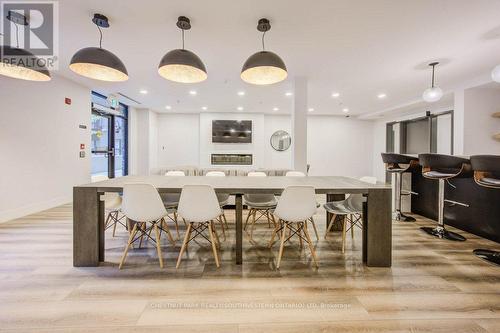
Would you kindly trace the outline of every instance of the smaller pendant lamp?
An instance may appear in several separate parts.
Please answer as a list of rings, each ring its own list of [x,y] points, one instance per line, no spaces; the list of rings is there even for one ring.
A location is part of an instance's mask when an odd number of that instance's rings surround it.
[[[0,74],[8,77],[31,81],[50,81],[51,77],[50,73],[45,65],[41,66],[39,65],[45,63],[30,52],[24,49],[19,48],[18,39],[18,25],[27,26],[29,23],[27,17],[17,12],[9,11],[6,18],[14,24],[16,28],[16,37],[17,43],[16,47],[4,45],[1,46],[2,49],[0,53]],[[19,61],[12,63],[3,58],[13,58]]]
[[[72,71],[82,76],[102,81],[117,82],[128,80],[128,73],[126,68],[122,61],[115,55],[111,52],[102,48],[102,32],[101,28],[108,28],[110,25],[107,17],[101,14],[94,14],[92,21],[97,27],[100,34],[99,47],[90,47],[84,48],[75,53],[72,58],[69,66]]]
[[[243,66],[241,73],[241,79],[248,83],[258,85],[267,85],[276,83],[285,80],[287,76],[287,69],[284,62],[277,54],[265,50],[265,42],[264,44],[265,33],[271,29],[270,21],[267,18],[261,18],[258,23],[257,30],[263,33],[262,38],[262,46],[263,50],[252,55],[247,59]]]
[[[434,62],[429,64],[432,68],[432,72],[431,87],[427,89],[424,91],[422,96],[424,100],[430,103],[438,101],[442,98],[443,94],[443,92],[439,87],[435,86],[435,66],[439,64],[439,62]]]
[[[204,64],[200,58],[194,53],[184,48],[184,34],[185,30],[189,30],[191,26],[189,18],[182,16],[178,17],[177,27],[182,31],[182,49],[176,49],[171,51],[164,55],[160,62],[158,69],[158,73],[164,78],[171,81],[182,83],[196,83],[201,82],[207,79],[207,72]]]

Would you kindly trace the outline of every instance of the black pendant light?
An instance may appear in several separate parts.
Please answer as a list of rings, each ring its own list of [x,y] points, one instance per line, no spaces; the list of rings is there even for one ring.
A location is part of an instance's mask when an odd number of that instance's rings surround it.
[[[158,73],[164,78],[171,81],[182,83],[196,83],[201,82],[207,79],[207,72],[205,66],[200,58],[194,53],[184,48],[184,34],[185,30],[189,30],[191,27],[190,20],[186,17],[180,16],[177,23],[177,27],[181,29],[182,35],[182,49],[176,49],[171,51],[164,55],[159,64]]]
[[[90,47],[84,48],[75,53],[72,58],[69,66],[72,71],[82,76],[98,80],[116,82],[128,80],[128,73],[122,61],[115,55],[111,52],[102,48],[102,32],[101,28],[108,28],[110,25],[107,17],[100,14],[94,14],[92,21],[98,28],[100,35],[99,47]]]
[[[34,81],[50,81],[51,79],[50,73],[46,67],[44,61],[42,61],[29,51],[19,48],[18,37],[18,25],[28,25],[28,19],[23,15],[17,12],[9,11],[6,17],[9,21],[13,22],[16,28],[16,37],[17,43],[16,47],[1,45],[2,49],[0,53],[0,74],[8,77],[25,80]],[[12,63],[6,59],[14,59],[18,60]]]
[[[258,52],[249,57],[244,64],[241,73],[242,80],[248,83],[259,85],[267,85],[276,83],[285,80],[287,76],[287,69],[284,62],[277,54],[265,50],[265,42],[264,44],[265,33],[271,29],[270,21],[267,18],[261,18],[258,23],[257,30],[263,33],[262,38],[262,45],[263,51]]]

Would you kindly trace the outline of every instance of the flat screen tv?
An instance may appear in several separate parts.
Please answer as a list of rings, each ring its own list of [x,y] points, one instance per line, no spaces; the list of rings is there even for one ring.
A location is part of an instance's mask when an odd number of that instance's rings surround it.
[[[212,143],[252,143],[252,121],[248,120],[212,120]]]

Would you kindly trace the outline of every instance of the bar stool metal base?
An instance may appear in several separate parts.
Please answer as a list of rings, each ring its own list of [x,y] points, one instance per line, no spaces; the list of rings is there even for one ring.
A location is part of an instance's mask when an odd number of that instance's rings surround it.
[[[457,233],[449,231],[442,227],[439,226],[434,228],[428,227],[421,227],[420,229],[429,234],[436,237],[441,239],[445,239],[455,241],[464,241],[467,239],[466,238]]]
[[[485,249],[475,249],[473,252],[476,256],[490,263],[495,265],[500,266],[500,252],[498,251],[489,250]]]

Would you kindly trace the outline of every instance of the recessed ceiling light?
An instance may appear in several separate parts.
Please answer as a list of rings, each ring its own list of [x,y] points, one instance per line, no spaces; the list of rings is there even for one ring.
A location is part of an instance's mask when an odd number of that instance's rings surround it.
[[[164,109],[170,110],[172,107],[170,105],[168,105],[164,107],[166,108]]]
[[[237,109],[238,111],[242,111],[244,108],[242,106],[238,106]]]
[[[349,109],[348,108],[344,108],[343,107],[342,112],[347,113],[349,112]]]
[[[189,94],[195,96],[193,95],[197,95],[197,91],[193,90],[189,91]]]
[[[274,107],[273,110],[274,111],[279,111],[279,108],[278,107]]]
[[[207,106],[203,106],[202,109],[202,110],[206,111],[208,109]]]
[[[238,93],[238,96],[244,96],[245,95],[245,91],[238,91],[237,95]]]
[[[293,95],[293,93],[291,92],[286,92],[285,95],[286,96],[288,97]]]
[[[233,129],[232,127],[230,130],[231,133],[234,133],[235,131],[234,127]]]
[[[313,112],[314,110],[314,108],[310,108],[309,107],[308,112]]]
[[[338,98],[340,95],[340,93],[336,92],[334,92],[334,94],[333,92],[331,96],[334,98]]]
[[[139,92],[142,94],[148,94],[148,91],[144,89],[141,89]]]
[[[381,93],[376,96],[380,99],[383,99],[387,97],[388,96],[384,93]]]

